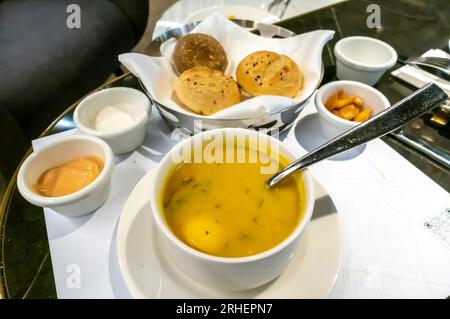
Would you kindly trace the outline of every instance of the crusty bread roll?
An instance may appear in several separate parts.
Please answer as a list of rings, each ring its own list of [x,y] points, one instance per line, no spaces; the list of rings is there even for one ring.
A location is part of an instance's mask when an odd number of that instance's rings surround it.
[[[296,97],[303,85],[303,75],[296,63],[287,56],[278,54],[270,51],[257,51],[244,58],[239,64],[236,71],[236,75],[237,81],[243,90],[252,96],[263,95],[274,95],[290,97]]]
[[[199,33],[190,33],[178,39],[172,55],[172,60],[176,70],[180,74],[187,70],[197,66],[204,66],[219,71],[224,72],[228,63],[225,52],[222,46],[215,38],[205,34]]]
[[[231,78],[218,71],[205,67],[199,66],[190,69],[184,72],[179,76],[176,87],[176,94],[180,101],[189,109],[196,113],[204,115],[209,115],[232,105],[239,103],[241,99],[240,95],[240,91],[236,82]]]

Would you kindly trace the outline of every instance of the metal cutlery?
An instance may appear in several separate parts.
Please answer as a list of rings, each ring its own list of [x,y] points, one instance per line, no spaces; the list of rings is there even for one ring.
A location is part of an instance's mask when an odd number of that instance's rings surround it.
[[[326,143],[292,163],[274,175],[266,181],[267,187],[272,187],[279,182],[298,171],[303,169],[317,162],[365,143],[371,140],[385,135],[395,130],[437,106],[448,98],[444,91],[435,84],[429,83],[405,98],[357,126]]]
[[[427,71],[429,71],[429,68],[433,69],[444,74],[441,74],[433,72],[432,74],[442,78],[445,80],[449,81],[450,77],[450,59],[438,57],[414,57],[410,58],[400,57],[399,56],[398,61],[402,63],[417,66],[423,68]]]

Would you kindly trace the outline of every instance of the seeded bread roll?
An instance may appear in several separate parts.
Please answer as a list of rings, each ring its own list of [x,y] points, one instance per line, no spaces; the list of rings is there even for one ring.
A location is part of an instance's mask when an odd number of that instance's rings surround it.
[[[253,96],[262,95],[274,95],[290,97],[296,97],[303,85],[303,75],[296,63],[287,56],[278,54],[270,51],[257,51],[244,58],[239,64],[237,68],[236,75],[237,81],[244,91]]]
[[[204,66],[219,71],[224,72],[228,63],[225,52],[222,46],[215,38],[205,34],[199,33],[190,33],[178,39],[173,53],[172,58],[174,65],[179,74],[180,74],[187,70],[197,66]]]
[[[205,67],[199,66],[190,69],[182,73],[179,77],[177,82],[176,91],[177,96],[182,103],[193,112],[204,115],[209,115],[240,102],[240,91],[236,82],[231,78],[218,71]]]

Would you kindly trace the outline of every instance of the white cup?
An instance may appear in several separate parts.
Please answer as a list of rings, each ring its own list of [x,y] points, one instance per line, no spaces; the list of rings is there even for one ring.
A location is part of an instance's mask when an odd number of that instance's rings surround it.
[[[88,96],[79,103],[74,113],[74,121],[77,127],[82,133],[98,137],[109,144],[114,154],[121,154],[129,152],[140,146],[143,142],[146,136],[146,127],[151,111],[149,99],[145,94],[135,89],[124,87],[116,87],[101,90]],[[120,103],[127,103],[133,107],[128,110],[134,121],[133,125],[124,129],[109,133],[101,132],[94,129],[91,124],[102,108],[109,105],[117,104]]]
[[[28,156],[21,166],[17,178],[17,183],[19,191],[24,198],[29,202],[37,206],[50,208],[55,211],[63,215],[70,217],[76,217],[85,215],[94,211],[100,207],[106,200],[110,194],[111,179],[113,168],[113,155],[110,148],[105,142],[98,138],[84,135],[73,135],[51,143]],[[78,191],[64,196],[54,197],[47,197],[37,194],[33,189],[39,178],[46,170],[63,164],[71,160],[88,156],[94,156],[98,157],[104,161],[104,166],[98,177],[90,184]]]
[[[175,160],[183,150],[201,147],[204,141],[211,141],[211,138],[221,132],[227,137],[226,141],[240,140],[236,137],[257,137],[265,145],[276,145],[278,152],[288,160],[293,161],[295,157],[280,141],[268,135],[245,129],[229,128],[211,130],[198,134],[179,143],[169,151],[159,164],[152,188],[151,199],[152,214],[159,232],[163,240],[164,247],[173,264],[178,267],[180,271],[196,281],[206,286],[221,290],[230,291],[250,289],[266,283],[280,275],[287,265],[298,244],[311,217],[314,205],[314,192],[312,179],[307,169],[300,173],[305,192],[305,201],[303,205],[303,217],[289,237],[271,249],[255,255],[245,257],[233,258],[213,256],[199,251],[182,242],[170,229],[164,220],[161,202],[161,195],[168,177],[181,162]]]
[[[391,46],[384,42],[374,38],[359,36],[353,36],[339,40],[336,44],[334,50],[336,58],[336,69],[337,77],[341,80],[351,80],[361,82],[370,85],[374,85],[388,69],[394,66],[397,60],[397,53]]]

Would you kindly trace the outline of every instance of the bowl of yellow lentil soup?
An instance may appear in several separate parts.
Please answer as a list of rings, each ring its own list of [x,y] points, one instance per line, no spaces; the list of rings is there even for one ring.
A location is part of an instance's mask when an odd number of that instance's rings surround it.
[[[270,189],[265,185],[265,180],[295,159],[294,155],[278,140],[266,134],[247,129],[228,128],[207,131],[181,141],[161,160],[153,184],[151,198],[152,214],[168,257],[181,272],[203,285],[223,290],[232,291],[249,289],[265,284],[280,275],[293,255],[312,214],[314,203],[313,181],[308,170],[294,175]]]

